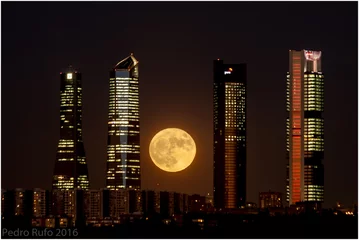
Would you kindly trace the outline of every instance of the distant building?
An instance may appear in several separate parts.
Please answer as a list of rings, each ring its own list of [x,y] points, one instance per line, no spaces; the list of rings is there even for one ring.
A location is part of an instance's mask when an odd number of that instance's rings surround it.
[[[282,202],[282,193],[278,192],[275,192],[269,191],[267,192],[260,192],[259,195],[259,204],[260,208],[279,208],[283,207]]]
[[[324,155],[324,120],[323,116],[324,106],[324,77],[321,66],[322,52],[320,51],[303,50],[299,51],[289,50],[289,71],[287,74],[287,110],[288,114],[287,121],[287,158],[288,162],[287,169],[287,200],[290,205],[305,201],[314,202],[324,202],[324,167],[323,163]]]
[[[110,72],[109,89],[108,135],[107,150],[107,162],[106,185],[108,190],[127,189],[141,190],[140,157],[140,135],[139,94],[139,79],[138,62],[132,54],[118,63]]]
[[[3,195],[2,206],[3,213],[2,214],[2,220],[6,222],[4,222],[4,226],[10,224],[10,226],[17,224],[22,227],[27,227],[31,225],[31,220],[33,213],[33,195],[32,191],[19,188],[12,190],[2,190]]]
[[[2,189],[1,190],[1,214],[3,217],[5,206],[5,196],[6,190]]]
[[[201,196],[197,194],[194,194],[189,196],[189,211],[192,212],[196,212],[205,211],[206,209],[206,200],[205,196]]]
[[[180,214],[184,213],[184,204],[183,195],[184,194],[180,193],[175,192],[174,195],[174,214]]]
[[[33,207],[32,203],[33,195],[32,191],[28,190],[20,189],[22,188],[16,188],[14,194],[15,192],[15,216],[23,216],[32,217],[33,211]]]
[[[149,207],[149,201],[150,203],[149,199],[148,192],[149,191],[143,190],[141,192],[141,203],[142,207],[141,207],[144,214],[145,215],[147,215]]]
[[[253,202],[246,202],[246,203],[245,207],[248,208],[256,209],[257,208],[257,204]]]
[[[151,216],[155,214],[160,214],[165,217],[169,217],[175,215],[186,213],[191,211],[191,201],[198,200],[201,196],[197,195],[195,199],[187,194],[185,194],[174,192],[161,191],[143,190],[141,195],[142,197],[141,201],[142,211],[146,216]],[[203,195],[202,197],[203,201],[197,203],[193,204],[192,203],[192,207],[199,210],[201,205],[205,204]]]
[[[2,190],[2,216],[10,217],[17,216],[22,216],[30,218],[34,216],[39,217],[46,217],[49,213],[49,201],[48,203],[49,195],[49,191],[44,190],[40,189],[28,190],[18,188],[14,190]]]
[[[206,207],[207,210],[212,211],[214,210],[213,196],[208,193],[205,197]]]
[[[161,216],[168,217],[172,216],[174,213],[174,194],[173,192],[161,191],[160,194],[160,212]]]
[[[2,193],[2,199],[3,197],[2,204],[3,204],[2,207],[3,211],[2,216],[6,218],[15,215],[15,194],[13,190],[3,190]]]
[[[14,190],[15,198],[15,215],[17,216],[24,215],[25,209],[25,190],[23,189],[18,188]]]
[[[109,202],[110,210],[110,217],[119,217],[121,213],[125,213],[126,209],[127,198],[126,197],[126,193],[125,191],[117,190],[111,190],[109,191],[110,195],[110,204]]]
[[[36,217],[45,217],[49,215],[50,211],[50,205],[49,201],[50,197],[50,192],[47,190],[36,188],[35,188],[33,192],[33,216]]]
[[[128,212],[125,212],[129,214],[139,213],[143,212],[142,205],[142,192],[139,190],[127,190],[128,194],[129,205],[128,208]]]
[[[140,212],[142,210],[141,201],[141,191],[132,190],[126,189],[121,189],[117,190],[109,190],[109,197],[110,217],[119,217],[123,214],[127,214],[136,212]]]
[[[186,213],[190,211],[189,206],[189,195],[184,193],[183,196],[183,213]]]
[[[246,104],[247,100],[246,89],[246,64],[224,64],[222,60],[216,60],[214,63],[214,88],[213,92],[214,108],[213,118],[214,122],[214,193],[214,205],[216,209],[222,209],[239,208],[245,205],[246,199],[246,111]]]
[[[55,216],[56,217],[65,215],[64,204],[64,194],[62,190],[52,190],[51,193],[51,200],[50,198],[51,206],[51,215]]]
[[[81,73],[73,69],[70,65],[66,71],[60,73],[60,138],[58,144],[55,164],[52,185],[53,190],[89,189],[89,180],[88,171],[82,134],[82,82]]]
[[[156,213],[160,214],[160,193],[159,191],[155,191],[149,190],[148,191],[144,190],[143,192],[142,190],[142,208],[143,212],[147,215],[152,215]]]
[[[53,217],[49,217],[45,219],[45,227],[48,228],[55,228],[56,224],[56,219]]]
[[[346,207],[342,204],[339,202],[337,202],[336,206],[334,208],[334,214],[337,215],[338,215],[338,213],[347,215],[351,215],[353,216],[357,214],[356,206],[355,204],[351,207]]]
[[[317,212],[322,210],[322,203],[317,201],[305,201],[301,202],[298,202],[294,205],[290,205],[289,210],[295,210],[295,214],[310,212]]]
[[[213,205],[213,196],[208,193],[205,197],[206,201],[206,204]]]
[[[86,191],[84,199],[85,203],[85,214],[86,218],[93,218],[98,219],[102,218],[103,205],[102,192],[101,190],[90,190]]]
[[[51,213],[56,217],[65,217],[63,216],[74,218],[76,217],[76,195],[77,191],[75,190],[53,190],[51,196],[51,200],[52,206]]]
[[[86,216],[86,212],[85,205],[86,207],[86,202],[85,198],[87,190],[53,190],[51,193],[51,216],[52,216],[60,221],[59,225],[66,225],[67,227],[74,226],[78,226],[85,223]]]

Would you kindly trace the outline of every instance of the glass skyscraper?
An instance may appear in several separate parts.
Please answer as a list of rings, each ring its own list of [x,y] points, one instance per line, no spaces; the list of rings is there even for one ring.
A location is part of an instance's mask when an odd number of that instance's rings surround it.
[[[213,93],[214,103],[214,193],[214,205],[216,209],[231,208],[238,208],[245,205],[246,197],[246,64],[224,64],[222,60],[214,60],[214,89]]]
[[[304,50],[298,51],[290,50],[289,55],[289,71],[287,74],[287,110],[288,114],[287,121],[287,158],[288,162],[287,171],[287,202],[291,205],[297,202],[307,201],[324,202],[324,167],[322,162],[324,158],[324,121],[323,117],[324,105],[324,78],[321,66],[321,59],[322,55],[321,51],[316,51]]]
[[[106,185],[109,190],[121,189],[141,189],[140,154],[140,130],[139,107],[139,81],[138,62],[132,54],[120,61],[110,73],[109,90],[108,134],[107,155],[107,164]]]
[[[77,189],[89,189],[89,182],[88,171],[85,154],[84,145],[82,137],[82,92],[81,73],[73,69],[70,65],[66,71],[60,73],[60,138],[57,149],[56,160],[54,171],[52,187],[54,190]]]

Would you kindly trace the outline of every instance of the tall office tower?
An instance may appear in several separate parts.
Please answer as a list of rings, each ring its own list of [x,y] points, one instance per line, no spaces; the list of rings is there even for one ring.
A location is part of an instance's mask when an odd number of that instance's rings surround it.
[[[309,201],[324,202],[324,167],[322,163],[324,156],[324,120],[322,114],[324,110],[324,78],[321,67],[321,52],[305,50],[297,51],[289,50],[289,71],[287,74],[287,110],[288,114],[287,121],[287,157],[288,161],[287,172],[287,201],[291,205],[297,202]]]
[[[132,54],[121,61],[119,61],[110,73],[109,90],[108,136],[107,155],[107,170],[106,185],[108,190],[125,189],[133,189],[138,190],[141,188],[140,159],[140,130],[139,107],[139,79],[138,62]]]
[[[219,59],[214,62],[214,149],[214,205],[216,209],[225,208],[238,208],[245,205],[246,197],[246,64],[225,64]]]
[[[84,146],[82,138],[82,93],[81,74],[73,69],[71,65],[65,72],[60,72],[60,139],[58,145],[52,187],[54,190],[59,189],[89,189],[89,182],[88,171],[85,154]]]

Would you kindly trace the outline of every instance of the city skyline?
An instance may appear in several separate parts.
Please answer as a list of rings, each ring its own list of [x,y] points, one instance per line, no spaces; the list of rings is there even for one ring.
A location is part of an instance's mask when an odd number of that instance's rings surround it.
[[[105,187],[108,90],[108,70],[118,59],[132,52],[141,60],[141,161],[143,188],[159,188],[163,190],[205,194],[211,191],[213,182],[211,169],[213,165],[212,146],[212,60],[219,58],[229,62],[248,63],[248,126],[247,201],[257,201],[258,192],[270,189],[285,193],[286,165],[285,150],[285,91],[289,49],[310,49],[323,51],[323,71],[325,75],[325,129],[326,133],[325,158],[325,205],[329,206],[338,200],[348,205],[357,200],[357,36],[356,11],[349,2],[335,5],[328,3],[302,3],[303,7],[298,3],[276,3],[272,10],[282,14],[269,19],[272,29],[268,30],[257,22],[248,14],[238,18],[248,22],[235,31],[236,24],[228,20],[234,19],[241,4],[248,10],[257,11],[261,20],[268,16],[264,4],[260,6],[254,3],[233,3],[233,8],[217,3],[206,7],[207,12],[216,13],[216,8],[226,9],[227,14],[217,13],[225,19],[219,20],[206,15],[212,25],[218,24],[216,31],[202,21],[196,22],[195,11],[199,10],[201,5],[192,3],[188,17],[183,22],[176,20],[185,5],[153,4],[117,3],[112,6],[121,6],[134,16],[134,21],[125,23],[130,27],[122,29],[129,38],[122,38],[123,34],[112,33],[111,38],[103,38],[113,25],[111,14],[104,14],[107,4],[85,4],[80,14],[91,22],[89,17],[98,16],[100,20],[94,26],[97,32],[92,40],[87,41],[93,29],[74,19],[71,14],[81,6],[74,3],[70,9],[67,4],[33,4],[34,13],[44,8],[52,9],[52,15],[45,16],[50,20],[43,23],[41,15],[29,19],[21,32],[16,27],[26,15],[27,4],[9,3],[3,7],[3,44],[9,47],[3,49],[3,109],[11,117],[3,119],[3,169],[15,169],[17,165],[21,165],[13,175],[3,170],[2,188],[50,188],[53,167],[58,137],[58,69],[70,62],[83,73],[84,139],[88,161],[91,189]],[[189,132],[199,146],[198,154],[188,170],[173,174],[163,172],[155,167],[148,156],[149,141],[158,131],[169,127],[177,127]],[[62,19],[65,23],[76,22],[68,29],[70,33],[79,29],[79,39],[71,41],[46,30],[52,26],[57,30],[66,28],[72,24],[61,24]],[[289,16],[290,9],[294,12],[292,25],[297,30],[286,32],[288,25],[279,20]],[[307,5],[323,17],[303,13]],[[157,16],[151,14],[156,6],[169,11],[160,12]],[[31,55],[34,63],[17,68],[19,62],[28,62]],[[20,15],[19,19],[12,19],[11,15],[16,8]],[[67,19],[62,18],[63,8],[69,9]],[[139,26],[149,26],[157,21],[158,27],[146,29]],[[33,115],[45,116],[45,121],[38,121]],[[314,29],[304,27],[313,24],[313,18],[317,21]],[[27,106],[20,112],[16,110],[26,102]],[[134,4],[138,12],[130,12]],[[29,34],[31,29],[37,29],[34,34]],[[338,23],[341,27],[335,28],[333,23]],[[12,105],[8,100],[15,96]],[[137,19],[139,12],[145,15]],[[14,137],[10,130],[16,130]],[[272,37],[264,38],[269,33]],[[340,37],[331,39],[335,35]],[[345,81],[343,85],[337,83]]]

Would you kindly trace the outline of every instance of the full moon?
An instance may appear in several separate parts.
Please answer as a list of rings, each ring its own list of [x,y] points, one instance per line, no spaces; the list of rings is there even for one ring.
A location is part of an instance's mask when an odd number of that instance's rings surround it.
[[[196,146],[194,141],[190,135],[186,132],[180,129],[176,128],[167,128],[157,133],[152,139],[150,143],[149,150],[150,156],[154,164],[159,168],[165,171],[170,172],[176,172],[181,171],[185,169],[193,162],[196,152]]]

